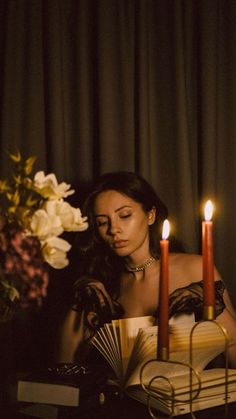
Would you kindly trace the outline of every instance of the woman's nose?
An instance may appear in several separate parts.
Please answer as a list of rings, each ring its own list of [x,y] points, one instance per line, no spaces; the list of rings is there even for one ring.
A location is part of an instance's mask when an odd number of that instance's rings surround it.
[[[119,231],[120,233],[120,226],[118,222],[116,221],[111,221],[110,225],[110,229],[109,230],[110,234],[114,235],[118,233]]]

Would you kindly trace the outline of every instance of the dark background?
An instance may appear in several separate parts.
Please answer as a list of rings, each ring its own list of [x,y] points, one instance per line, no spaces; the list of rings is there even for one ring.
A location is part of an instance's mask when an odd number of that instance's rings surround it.
[[[4,177],[8,171],[8,152],[20,151],[24,156],[37,155],[36,169],[55,173],[59,181],[71,183],[77,190],[73,201],[80,206],[89,183],[102,173],[114,170],[129,170],[138,172],[152,184],[169,209],[172,232],[182,241],[189,252],[201,252],[201,226],[203,202],[211,198],[215,204],[214,221],[214,250],[215,262],[229,289],[233,301],[236,305],[236,264],[235,251],[236,221],[235,178],[236,86],[236,2],[231,0],[0,0],[0,177]],[[55,328],[63,311],[75,277],[73,268],[51,272],[49,293],[36,323],[41,325],[43,336],[32,326],[37,349],[37,339],[43,347],[55,334]],[[22,328],[16,325],[14,337],[23,343]],[[24,356],[35,358],[35,352],[24,351]],[[80,264],[72,256],[73,264]],[[50,355],[50,344],[46,352]]]

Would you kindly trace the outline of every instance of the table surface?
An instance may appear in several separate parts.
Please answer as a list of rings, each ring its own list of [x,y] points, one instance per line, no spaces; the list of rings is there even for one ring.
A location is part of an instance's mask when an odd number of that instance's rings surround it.
[[[133,419],[150,419],[150,415],[147,406],[126,396],[121,397],[117,391],[117,387],[106,386],[102,382],[101,387],[96,384],[96,394],[80,393],[81,397],[81,406],[72,408],[21,403],[16,402],[16,389],[15,385],[11,394],[11,401],[9,397],[8,402],[4,403],[4,386],[0,387],[0,419],[35,419],[39,418],[48,419]],[[223,419],[225,418],[232,419],[236,418],[236,402],[228,404],[228,411],[225,410],[225,406],[223,405],[195,412],[196,419]],[[104,404],[99,404],[99,395],[101,391],[105,394],[105,400]],[[188,419],[192,418],[191,414],[176,416],[180,419]],[[159,419],[169,417],[159,413],[155,416]],[[34,408],[34,412],[30,410]]]
[[[6,406],[0,409],[0,418],[5,419],[34,419],[38,418],[53,419],[132,419],[136,419],[140,418],[145,419],[150,419],[150,415],[146,406],[127,397],[125,397],[121,400],[110,400],[104,403],[104,405],[92,405],[81,408],[64,408],[53,406],[37,405],[33,415],[31,409],[32,405],[20,404],[13,406]],[[213,408],[195,412],[196,419],[223,419],[225,418],[232,419],[236,417],[236,403],[228,404],[228,411],[225,410],[225,406],[218,406]],[[178,416],[179,419],[188,419],[192,418],[190,414]],[[168,418],[164,414],[158,413],[157,419]],[[35,416],[38,407],[38,416]]]

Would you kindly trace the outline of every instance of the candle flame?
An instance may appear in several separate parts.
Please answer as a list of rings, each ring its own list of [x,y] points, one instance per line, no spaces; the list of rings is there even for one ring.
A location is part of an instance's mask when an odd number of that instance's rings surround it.
[[[170,224],[168,220],[166,219],[165,219],[163,224],[162,235],[162,239],[165,240],[168,238],[170,230]]]
[[[209,199],[206,203],[205,208],[204,215],[205,213],[205,219],[206,221],[210,221],[212,217],[213,213],[213,205],[211,201]]]

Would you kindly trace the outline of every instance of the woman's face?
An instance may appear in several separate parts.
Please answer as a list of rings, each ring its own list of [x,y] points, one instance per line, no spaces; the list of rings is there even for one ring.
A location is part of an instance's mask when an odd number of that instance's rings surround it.
[[[130,256],[137,256],[138,259],[149,257],[150,253],[149,248],[149,225],[153,224],[155,217],[155,209],[153,209],[147,213],[143,209],[141,205],[126,195],[114,190],[109,190],[99,194],[95,201],[94,209],[97,227],[100,236],[113,250],[117,255],[125,257]]]

